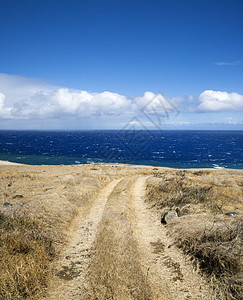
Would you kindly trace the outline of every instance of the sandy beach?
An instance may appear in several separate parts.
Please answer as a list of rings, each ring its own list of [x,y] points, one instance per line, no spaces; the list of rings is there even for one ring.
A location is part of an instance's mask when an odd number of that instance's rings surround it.
[[[17,163],[7,161],[0,160],[0,166],[14,165],[22,165]]]

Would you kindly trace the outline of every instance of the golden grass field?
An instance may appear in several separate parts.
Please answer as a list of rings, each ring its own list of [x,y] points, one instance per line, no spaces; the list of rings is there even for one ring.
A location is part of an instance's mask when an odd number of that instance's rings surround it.
[[[6,163],[2,162],[0,166],[0,189],[1,193],[0,208],[0,299],[242,299],[242,254],[243,170],[203,169],[182,170],[166,168],[103,164],[60,166],[31,166]],[[176,210],[179,217],[165,225],[161,223],[161,216],[169,210]],[[236,213],[232,216],[224,215],[230,212]]]

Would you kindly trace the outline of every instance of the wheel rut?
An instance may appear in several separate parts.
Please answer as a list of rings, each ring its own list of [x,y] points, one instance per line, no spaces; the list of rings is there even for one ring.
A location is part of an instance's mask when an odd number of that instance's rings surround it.
[[[120,180],[114,180],[103,189],[101,190],[87,215],[80,219],[77,218],[73,227],[75,231],[71,233],[72,237],[70,240],[69,244],[63,252],[58,262],[55,274],[50,286],[50,290],[47,299],[80,299],[82,292],[90,259],[94,251],[93,244],[96,237],[98,224],[100,223],[108,197]]]
[[[132,195],[130,198],[130,205],[133,217],[132,222],[133,231],[137,242],[142,264],[145,270],[148,270],[148,280],[153,289],[156,298],[161,300],[161,286],[163,291],[168,291],[168,295],[162,295],[168,299],[212,299],[210,291],[208,288],[206,283],[193,267],[191,263],[179,249],[174,246],[173,240],[170,239],[166,233],[166,229],[149,209],[144,201],[145,197],[146,177],[138,178],[133,187]]]

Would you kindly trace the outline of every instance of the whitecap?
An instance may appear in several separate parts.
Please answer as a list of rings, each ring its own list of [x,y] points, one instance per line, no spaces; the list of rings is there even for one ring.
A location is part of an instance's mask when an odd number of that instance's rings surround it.
[[[213,168],[218,169],[223,169],[225,168],[216,164],[213,164]]]

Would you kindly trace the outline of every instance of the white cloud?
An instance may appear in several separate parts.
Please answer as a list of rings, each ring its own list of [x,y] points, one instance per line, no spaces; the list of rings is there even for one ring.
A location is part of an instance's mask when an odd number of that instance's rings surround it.
[[[83,118],[109,116],[122,116],[127,114],[131,114],[135,115],[145,107],[147,112],[153,109],[162,108],[168,110],[173,110],[172,104],[166,97],[159,93],[158,95],[148,91],[141,96],[130,99],[123,95],[106,91],[99,93],[93,93],[81,90],[73,90],[63,87],[53,86],[39,80],[26,78],[20,76],[4,74],[0,74],[0,91],[1,95],[0,102],[0,118],[5,119],[27,119],[68,118]],[[182,103],[182,98],[173,98],[174,102]]]
[[[4,74],[0,74],[0,114],[1,126],[13,127],[11,124],[18,126],[22,124],[32,124],[32,128],[36,123],[41,128],[46,128],[52,124],[57,123],[56,128],[68,128],[68,126],[89,128],[89,126],[96,128],[101,128],[108,120],[114,123],[114,127],[130,119],[135,116],[141,117],[143,122],[152,122],[146,116],[152,112],[159,110],[158,115],[163,109],[168,112],[169,118],[178,116],[177,112],[188,113],[186,116],[188,122],[198,120],[198,115],[194,112],[213,112],[224,111],[225,115],[231,110],[234,114],[233,118],[238,110],[239,114],[243,109],[243,95],[236,93],[229,93],[220,91],[206,90],[198,97],[193,97],[189,96],[189,101],[187,98],[177,97],[172,98],[171,102],[161,94],[156,95],[152,92],[146,91],[144,95],[133,98],[129,98],[123,95],[106,91],[99,93],[94,93],[86,91],[69,89],[65,87],[60,87],[51,85],[39,80],[26,78],[19,76]],[[180,119],[178,124],[169,124],[181,126],[185,120]],[[76,119],[81,119],[82,122],[77,123]],[[142,114],[143,108],[147,115]],[[92,122],[88,119],[92,118]]]
[[[179,126],[179,127],[182,126],[194,124],[192,122],[188,121],[172,121],[170,122],[166,122],[162,124],[166,125]]]
[[[3,93],[0,93],[0,109],[3,109],[6,96],[5,98],[5,95]]]
[[[165,96],[161,93],[155,94],[151,92],[146,92],[145,91],[144,96],[139,97],[135,97],[133,100],[136,105],[137,109],[145,113],[151,114],[155,114],[155,112],[162,113],[167,113],[170,111],[174,111],[178,112],[177,107],[177,105],[182,103],[184,99],[185,98],[179,97],[173,97],[171,101]]]
[[[155,98],[156,94],[155,94],[152,92],[145,92],[143,96],[139,96],[134,98],[133,100],[136,105],[141,108],[145,106],[146,105]]]
[[[185,104],[185,98],[183,97],[173,97],[171,100],[173,104],[177,107],[179,107]]]
[[[7,118],[11,118],[11,113],[12,109],[11,107],[7,107],[5,106],[5,102],[6,96],[2,93],[0,93],[0,118],[7,119]]]
[[[238,61],[228,62],[216,62],[215,65],[220,66],[235,66],[243,64],[242,63],[242,61],[240,60],[236,60]]]
[[[108,115],[121,115],[132,111],[135,107],[131,100],[122,95],[105,91],[101,93],[90,93],[86,91],[76,90],[71,90],[67,88],[51,86],[40,81],[7,74],[0,74],[0,118],[19,119],[50,118],[73,117],[84,117]]]
[[[71,91],[66,88],[60,88],[54,92],[50,99],[50,103],[63,114],[80,116],[103,115],[118,115],[126,113],[132,106],[131,101],[124,96],[116,93],[107,92],[97,93],[90,93],[86,91]]]
[[[197,108],[197,110],[206,112],[207,111],[239,111],[243,110],[243,95],[241,95],[237,93],[230,93],[219,91],[207,90],[200,94],[199,98],[200,104]]]

